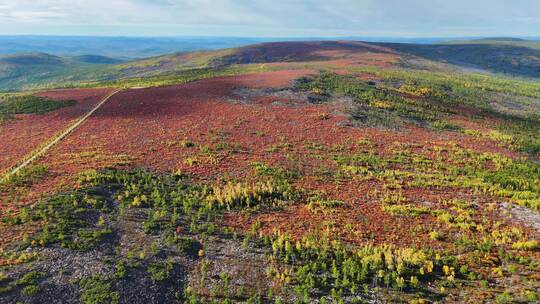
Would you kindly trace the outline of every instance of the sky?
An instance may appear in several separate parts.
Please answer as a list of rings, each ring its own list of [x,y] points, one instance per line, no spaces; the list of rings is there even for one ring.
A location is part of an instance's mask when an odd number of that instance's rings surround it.
[[[117,0],[0,0],[0,35],[82,35],[115,36],[213,36],[246,37],[334,37],[339,36],[372,37],[439,37],[540,36],[540,1],[535,0],[303,0]]]

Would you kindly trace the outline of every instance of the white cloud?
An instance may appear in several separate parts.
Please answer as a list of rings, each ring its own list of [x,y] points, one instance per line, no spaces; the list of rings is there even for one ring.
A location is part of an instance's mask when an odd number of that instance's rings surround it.
[[[173,34],[178,29],[189,30],[191,34],[202,35],[207,28],[213,28],[224,35],[239,33],[256,35],[262,33],[272,33],[276,36],[289,33],[305,33],[309,35],[339,33],[350,35],[384,35],[388,34],[429,35],[447,34],[458,35],[475,35],[479,32],[508,33],[512,32],[527,34],[533,32],[532,24],[537,24],[540,13],[540,2],[533,0],[515,0],[511,2],[504,0],[305,0],[272,1],[266,0],[15,0],[0,0],[0,24],[24,25],[38,22],[44,26],[85,26],[89,28],[116,27],[134,28],[139,27],[154,28],[161,33]]]
[[[49,11],[14,11],[4,15],[5,18],[20,22],[40,22],[53,19],[59,19],[67,16],[66,14]]]
[[[262,14],[257,14],[234,1],[230,0],[213,1],[209,0],[185,0],[181,1],[167,0],[150,1],[138,0],[94,0],[90,1],[74,0],[38,1],[20,0],[15,3],[10,1],[0,0],[0,16],[11,16],[15,18],[19,18],[21,22],[40,20],[46,17],[65,17],[62,21],[63,23],[84,24],[127,24],[125,25],[152,23],[165,24],[239,24],[270,23],[271,19]]]

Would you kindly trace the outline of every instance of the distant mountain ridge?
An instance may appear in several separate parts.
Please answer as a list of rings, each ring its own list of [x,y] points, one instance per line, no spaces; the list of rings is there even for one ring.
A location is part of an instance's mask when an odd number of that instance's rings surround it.
[[[262,42],[276,40],[271,38],[265,39],[225,37],[103,37],[81,36],[0,36],[0,55],[34,52],[40,52],[62,56],[78,56],[92,54],[120,59],[134,59],[150,57],[179,52],[188,52],[202,50],[212,50],[230,48]]]
[[[540,77],[540,41],[517,38],[486,38],[482,39],[461,41],[451,41],[438,44],[428,45],[386,43],[380,44],[387,47],[392,48],[403,53],[412,55],[435,61],[447,63],[468,68],[474,68],[492,72],[524,77]]]
[[[24,53],[13,55],[0,56],[0,63],[16,65],[38,65],[49,64],[53,65],[64,64],[64,62],[61,57],[45,53],[37,52],[31,53]]]
[[[522,47],[527,48],[536,49],[540,50],[540,40],[535,40],[519,38],[505,37],[495,37],[491,38],[486,38],[470,40],[464,40],[448,41],[439,44],[446,45],[491,45],[506,45],[516,47]]]
[[[479,39],[476,41],[532,41],[530,40],[521,38],[505,37],[494,37],[490,38],[485,38]],[[472,40],[470,41],[474,41],[476,40]]]
[[[123,62],[123,60],[118,59],[105,56],[98,55],[94,55],[88,54],[90,55],[84,55],[76,56],[72,57],[72,59],[78,62],[84,63],[95,64],[115,64]]]
[[[62,65],[82,63],[93,64],[116,64],[124,61],[118,59],[97,55],[84,55],[68,57],[57,56],[41,52],[32,52],[28,53],[23,53],[12,55],[8,55],[0,56],[0,63],[18,65]]]
[[[68,80],[78,74],[86,74],[92,71],[98,70],[111,65],[123,62],[117,59],[96,55],[86,55],[67,57],[58,56],[40,52],[33,52],[31,53],[25,53],[0,56],[0,90],[9,90],[25,88],[29,86],[42,85],[52,82],[58,82]]]
[[[25,53],[14,55],[0,56],[0,90],[16,90],[32,88],[62,86],[132,78],[137,78],[164,75],[194,69],[225,67],[237,64],[314,61],[322,61],[361,55],[366,52],[377,53],[387,53],[406,58],[417,58],[485,71],[525,77],[540,77],[540,41],[509,38],[490,38],[470,41],[454,41],[438,44],[375,43],[355,41],[306,41],[268,42],[239,47],[216,50],[207,50],[192,52],[182,52],[136,60],[124,61],[100,55],[57,56],[44,53]]]
[[[417,44],[429,44],[444,43],[450,40],[457,41],[467,41],[484,38],[457,38],[426,37],[422,38],[392,37],[362,37],[358,36],[342,37],[301,37],[297,38],[269,37],[261,38],[243,37],[124,37],[64,36],[46,36],[24,35],[6,36],[0,35],[0,55],[36,52],[41,52],[61,56],[76,56],[92,54],[120,59],[129,60],[152,57],[181,52],[187,52],[233,48],[268,42],[299,41],[333,41],[337,40],[362,41],[377,43],[387,42]],[[540,37],[532,39],[540,40]]]

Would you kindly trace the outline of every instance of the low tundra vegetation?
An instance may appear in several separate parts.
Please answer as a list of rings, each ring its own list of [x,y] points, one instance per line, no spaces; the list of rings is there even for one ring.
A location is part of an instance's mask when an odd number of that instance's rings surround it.
[[[354,75],[339,75],[327,70],[320,71],[319,75],[298,79],[295,85],[296,89],[308,92],[322,102],[330,100],[332,96],[348,96],[355,102],[348,110],[351,118],[364,124],[389,128],[394,128],[407,124],[413,124],[438,130],[460,132],[473,136],[495,141],[504,146],[536,156],[540,153],[540,127],[539,112],[525,111],[517,113],[498,108],[494,101],[503,93],[506,99],[517,108],[528,107],[528,103],[521,99],[533,97],[537,98],[540,91],[536,84],[487,76],[443,74],[413,70],[385,69],[376,69],[352,67],[349,71]],[[464,115],[455,109],[465,107],[473,114],[466,114],[468,120],[475,121],[480,119],[489,126],[488,130],[469,129],[452,123],[451,119],[457,115]],[[379,83],[359,80],[354,73],[368,73],[381,79]]]
[[[380,69],[351,67],[351,73],[367,73],[380,78],[382,82],[382,87],[404,93],[437,105],[444,108],[441,113],[453,115],[460,114],[456,109],[467,107],[472,113],[467,115],[467,119],[471,121],[482,121],[484,127],[488,127],[488,130],[468,130],[447,122],[441,116],[435,121],[431,122],[432,127],[449,130],[470,132],[474,135],[498,141],[502,144],[538,157],[540,150],[540,122],[538,109],[532,106],[528,98],[538,98],[540,94],[540,88],[537,83],[508,78],[476,74],[465,74],[450,72],[423,71],[406,69]],[[522,109],[517,111],[505,109],[496,102],[502,95],[510,109]]]
[[[437,122],[439,127],[442,123],[438,121],[445,117],[449,113],[447,109],[436,103],[432,103],[426,100],[417,98],[411,98],[401,93],[410,93],[386,87],[379,87],[373,84],[359,80],[352,76],[348,76],[340,75],[328,72],[322,72],[314,77],[308,77],[299,79],[296,83],[296,89],[308,91],[316,95],[323,96],[340,95],[351,97],[355,102],[354,107],[350,108],[350,113],[353,119],[375,126],[393,127],[403,121],[422,124],[422,123]],[[423,90],[414,93],[432,97],[437,94],[431,90]]]
[[[510,273],[533,271],[540,264],[534,254],[539,244],[519,228],[500,223],[490,223],[477,216],[477,211],[471,202],[460,200],[441,201],[436,209],[410,204],[406,193],[393,189],[379,195],[382,209],[395,217],[425,217],[433,226],[426,226],[426,240],[440,244],[436,246],[401,246],[390,243],[374,244],[350,244],[331,229],[321,229],[302,235],[278,230],[268,231],[263,223],[257,222],[247,231],[235,231],[221,223],[228,214],[242,213],[246,216],[277,212],[302,203],[315,216],[324,215],[332,216],[348,203],[332,199],[325,192],[312,193],[295,188],[283,170],[255,163],[255,176],[266,175],[266,181],[227,181],[210,186],[195,183],[181,174],[156,174],[145,171],[88,171],[80,176],[81,190],[60,194],[3,219],[5,225],[21,225],[40,224],[41,228],[36,234],[27,236],[17,249],[2,256],[32,253],[40,254],[40,259],[46,259],[49,250],[67,250],[71,252],[85,252],[96,250],[109,253],[107,260],[117,260],[109,275],[99,275],[72,282],[80,291],[80,300],[84,303],[123,303],[122,282],[142,277],[172,299],[194,303],[230,302],[240,299],[253,303],[262,302],[331,302],[340,303],[357,302],[382,297],[390,301],[395,296],[416,300],[441,300],[462,286],[477,285],[489,291],[489,284]],[[206,255],[224,246],[213,247],[218,242],[237,242],[236,248],[249,256],[257,255],[264,262],[254,280],[260,280],[259,286],[274,286],[266,289],[238,285],[239,276],[226,263],[216,268],[212,259]],[[14,262],[0,283],[2,299],[26,299],[39,296],[40,289],[50,274],[16,277]],[[365,166],[364,174],[372,172],[373,179],[393,165],[392,159],[382,160],[374,152],[368,157],[337,158],[337,162],[355,166]],[[522,290],[509,292],[508,297],[532,299],[535,286],[534,279],[521,282]],[[147,240],[129,246],[126,239],[138,233]],[[32,268],[32,258],[20,260],[21,265]],[[132,222],[137,223],[127,231],[121,226]],[[181,274],[195,270],[193,278]],[[354,178],[357,173],[349,172],[344,178]],[[209,274],[220,269],[220,273]]]
[[[32,95],[9,95],[1,97],[0,101],[0,117],[8,117],[9,115],[20,114],[42,114],[56,110],[65,107],[75,105],[76,101],[72,100],[52,100]]]
[[[297,292],[299,292],[305,302],[309,302],[313,295],[322,294],[321,302],[325,299],[343,303],[349,297],[365,293],[375,286],[381,286],[398,290],[412,291],[421,289],[424,283],[434,281],[437,275],[448,275],[453,281],[452,272],[443,273],[441,257],[432,252],[407,248],[398,248],[388,245],[351,248],[336,240],[332,240],[326,235],[311,235],[295,241],[284,234],[278,233],[270,238],[264,238],[265,242],[272,247],[273,258],[292,267],[284,272],[274,268],[268,270],[269,274],[278,280],[292,282]]]

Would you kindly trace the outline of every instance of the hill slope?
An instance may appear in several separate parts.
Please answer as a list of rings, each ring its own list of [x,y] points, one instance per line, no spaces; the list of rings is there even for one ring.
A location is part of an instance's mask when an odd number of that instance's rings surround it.
[[[533,77],[535,78],[540,77],[540,42],[517,39],[481,39],[483,40],[461,41],[451,42],[443,44],[429,45],[405,44],[380,44],[396,50],[405,53],[431,60],[448,63],[467,68],[472,68],[481,69],[495,73],[501,73],[516,76]]]
[[[117,64],[123,61],[107,57],[94,55],[84,55],[72,57],[64,57],[52,55],[44,53],[20,53],[22,54],[0,56],[0,90],[9,90],[25,88],[35,86],[44,86],[51,82],[58,83],[69,79],[80,73],[87,74],[91,71],[99,70],[106,65]]]
[[[350,55],[364,54],[369,52],[382,53],[392,53],[391,49],[384,49],[373,44],[361,42],[347,41],[316,41],[314,42],[282,42],[266,43],[243,47],[236,49],[231,53],[220,58],[216,58],[215,61],[221,64],[238,64],[261,63],[284,62],[323,61],[344,58]]]
[[[53,54],[59,56],[76,56],[92,54],[123,59],[132,59],[143,58],[178,52],[189,52],[199,50],[211,50],[236,47],[246,45],[267,41],[267,39],[248,38],[206,37],[103,37],[81,36],[4,36],[0,35],[0,55],[33,52],[40,52]]]
[[[515,76],[540,77],[540,49],[537,42],[511,39],[487,40],[456,42],[435,45],[390,43],[370,43],[349,41],[289,42],[272,42],[222,50],[179,53],[119,63],[114,59],[93,55],[70,57],[61,57],[39,53],[0,57],[0,90],[15,90],[45,87],[58,87],[88,85],[95,85],[101,82],[113,82],[132,78],[136,79],[161,76],[171,79],[176,74],[191,70],[221,68],[258,63],[311,62],[327,62],[341,60],[342,65],[358,64],[362,62],[366,65],[378,64],[369,61],[378,56],[385,62],[392,56],[397,64],[400,58],[422,58],[429,61],[446,63],[467,69],[471,68]]]
[[[522,47],[540,50],[540,41],[536,40],[531,40],[516,38],[507,38],[501,37],[503,38],[488,38],[472,40],[466,40],[448,41],[439,44],[452,45],[464,45],[477,44],[498,45],[504,45],[518,47]]]

